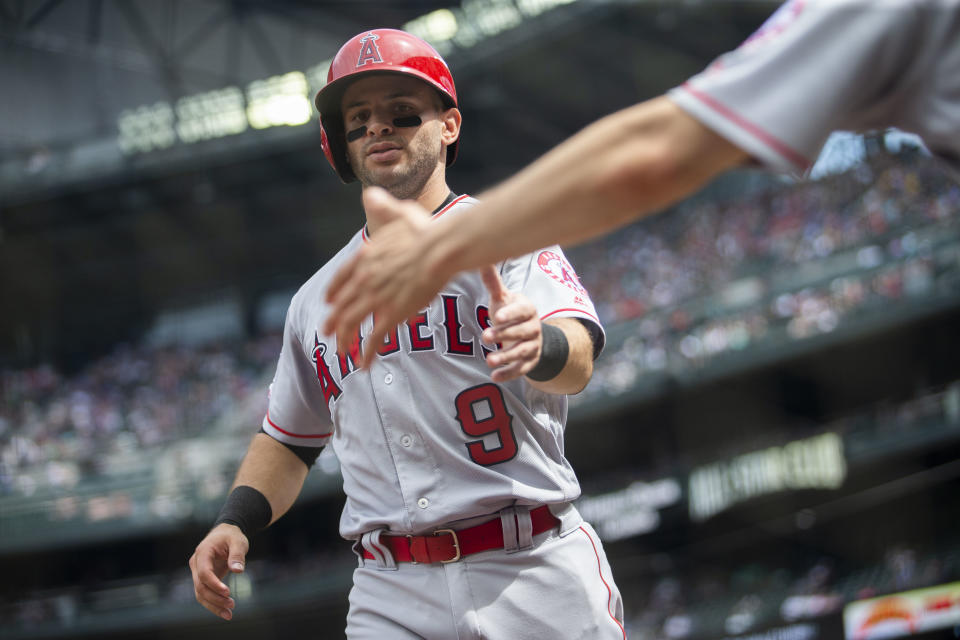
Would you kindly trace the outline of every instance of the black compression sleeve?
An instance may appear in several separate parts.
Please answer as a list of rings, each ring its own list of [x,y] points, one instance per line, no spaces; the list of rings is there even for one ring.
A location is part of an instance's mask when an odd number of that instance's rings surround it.
[[[602,351],[605,344],[605,339],[603,331],[599,325],[594,321],[583,318],[574,318],[586,329],[590,336],[593,350],[593,360],[596,360]]]
[[[566,364],[569,356],[569,343],[562,329],[549,324],[542,324],[542,345],[540,358],[536,366],[525,375],[532,380],[539,381],[547,381],[553,379],[562,371]]]
[[[324,447],[311,447],[294,445],[277,440],[279,442],[291,451],[307,465],[308,469],[311,468],[322,451]],[[268,435],[262,427],[259,432]]]
[[[272,519],[272,509],[268,500],[259,490],[249,486],[243,485],[234,488],[229,495],[216,520],[214,526],[224,523],[236,525],[248,538],[252,534],[267,527]]]

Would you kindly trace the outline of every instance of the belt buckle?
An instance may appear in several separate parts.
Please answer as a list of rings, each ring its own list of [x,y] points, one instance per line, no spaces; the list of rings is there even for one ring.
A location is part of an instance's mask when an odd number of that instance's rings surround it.
[[[456,552],[455,556],[448,560],[440,560],[439,563],[445,564],[455,562],[461,559],[461,551],[458,537],[456,531],[449,529],[438,529],[432,533],[435,536],[448,533],[452,536],[454,548]]]

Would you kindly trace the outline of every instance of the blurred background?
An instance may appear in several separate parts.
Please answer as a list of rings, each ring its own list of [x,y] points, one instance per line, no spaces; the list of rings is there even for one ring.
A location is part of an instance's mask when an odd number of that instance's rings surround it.
[[[447,176],[456,192],[478,194],[600,116],[668,90],[744,39],[776,8],[776,2],[733,0],[341,0],[0,0],[0,605],[0,639],[341,638],[354,558],[336,530],[342,499],[337,459],[325,451],[290,514],[254,540],[246,574],[231,582],[239,601],[233,623],[224,623],[196,604],[186,561],[218,512],[242,454],[262,419],[289,296],[362,225],[358,186],[343,187],[323,158],[311,99],[342,41],[369,27],[405,28],[435,44],[453,68],[465,121],[459,159]],[[568,252],[607,326],[608,341],[589,388],[572,399],[566,450],[585,490],[579,506],[601,534],[625,601],[630,638],[797,640],[917,636],[954,638],[960,612],[960,187],[911,135],[886,130],[865,136],[835,134],[806,182],[751,170],[736,171],[665,213]]]

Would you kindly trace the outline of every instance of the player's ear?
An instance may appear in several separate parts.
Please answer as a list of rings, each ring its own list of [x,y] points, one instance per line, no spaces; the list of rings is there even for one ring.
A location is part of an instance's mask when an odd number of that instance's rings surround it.
[[[459,137],[462,118],[461,114],[457,108],[451,107],[440,113],[440,120],[443,126],[441,134],[441,138],[444,144],[448,146],[456,142]]]

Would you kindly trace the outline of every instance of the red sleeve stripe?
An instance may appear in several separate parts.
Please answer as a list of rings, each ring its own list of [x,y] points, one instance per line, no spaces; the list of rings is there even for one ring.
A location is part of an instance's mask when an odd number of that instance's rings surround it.
[[[613,595],[609,585],[603,576],[602,565],[596,546],[593,539],[583,526],[578,527],[586,536],[593,547],[596,558],[597,556],[598,569],[598,573],[602,582],[607,589],[608,593],[608,603],[607,607],[608,613],[620,629],[625,640],[627,636],[624,628],[620,621],[615,616],[611,608]]]
[[[803,155],[756,125],[746,120],[710,96],[694,88],[690,83],[686,82],[682,85],[685,90],[722,116],[729,120],[758,139],[800,169],[805,170],[811,165],[810,161]]]
[[[599,319],[595,316],[581,309],[571,308],[560,308],[562,309],[557,309],[541,317],[541,321],[545,320],[554,315],[564,312],[573,312],[585,315],[600,325]]]
[[[322,434],[299,434],[287,431],[276,425],[270,418],[269,413],[267,413],[266,418],[269,424],[274,428],[283,434],[288,436],[300,438],[323,438],[331,436],[333,432]]]

